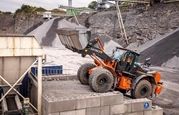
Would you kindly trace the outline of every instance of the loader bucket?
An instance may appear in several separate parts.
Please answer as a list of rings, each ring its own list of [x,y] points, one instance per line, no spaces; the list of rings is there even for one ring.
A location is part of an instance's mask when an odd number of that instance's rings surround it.
[[[61,28],[63,29],[59,29],[56,31],[62,44],[66,47],[71,50],[78,49],[76,50],[81,50],[85,48],[87,45],[90,38],[90,32],[86,29],[77,29],[65,28]]]

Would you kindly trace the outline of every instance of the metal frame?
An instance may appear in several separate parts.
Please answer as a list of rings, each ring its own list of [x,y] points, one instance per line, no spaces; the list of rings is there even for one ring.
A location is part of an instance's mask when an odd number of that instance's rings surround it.
[[[38,115],[41,115],[41,108],[42,104],[41,100],[42,92],[42,70],[41,72],[42,68],[42,57],[38,57],[38,106],[37,108],[35,107],[30,103],[29,104],[32,108],[38,112]],[[0,103],[11,90],[13,90],[22,98],[23,98],[24,101],[25,97],[20,94],[19,91],[18,91],[14,88],[18,83],[21,79],[23,79],[25,75],[35,63],[36,61],[24,72],[24,73],[13,85],[9,84],[7,80],[5,80],[0,74],[0,79],[2,79],[10,88],[2,97],[0,100]]]
[[[0,35],[2,42],[0,42],[0,57],[21,57],[19,58],[27,56],[30,57],[32,56],[34,58],[25,69],[22,74],[16,75],[17,78],[11,82],[7,79],[7,76],[3,74],[1,75],[0,76],[0,80],[2,81],[10,87],[6,93],[1,97],[0,101],[1,103],[4,98],[13,90],[24,100],[27,99],[21,95],[19,91],[17,91],[15,87],[17,86],[19,82],[21,82],[25,75],[31,68],[34,64],[38,60],[38,97],[37,95],[38,101],[37,108],[35,107],[29,102],[29,104],[32,108],[38,112],[38,115],[41,115],[42,113],[41,107],[42,107],[42,69],[42,48],[37,41],[34,36],[15,35]],[[25,44],[28,43],[28,45]],[[26,64],[22,65],[23,66]],[[37,57],[38,59],[36,59]],[[4,85],[3,83],[2,85]],[[3,70],[2,71],[3,73]]]

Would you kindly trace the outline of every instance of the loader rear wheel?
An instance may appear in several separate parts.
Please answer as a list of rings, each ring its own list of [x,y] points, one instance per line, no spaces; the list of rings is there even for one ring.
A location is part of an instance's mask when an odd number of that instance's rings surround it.
[[[135,98],[150,98],[152,92],[152,88],[151,83],[147,80],[142,80],[138,82],[135,88],[132,92],[132,97]]]
[[[94,70],[91,74],[89,78],[89,83],[92,89],[97,92],[102,93],[107,92],[112,88],[114,80],[113,76],[110,71],[106,70],[108,69],[101,68],[97,68],[99,69]]]
[[[91,69],[97,66],[93,65],[95,64],[88,63],[83,64],[78,70],[77,75],[77,76],[80,82],[85,85],[88,85],[89,81],[88,78],[89,80],[89,74],[88,73],[89,69]]]

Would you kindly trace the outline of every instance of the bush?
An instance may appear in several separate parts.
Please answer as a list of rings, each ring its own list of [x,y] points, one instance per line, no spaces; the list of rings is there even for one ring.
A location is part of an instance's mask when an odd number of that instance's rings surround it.
[[[13,14],[10,12],[6,12],[0,11],[0,14]]]
[[[95,9],[97,6],[97,2],[95,1],[91,1],[93,2],[89,3],[88,8],[93,9]]]
[[[5,12],[2,14],[13,14],[10,12]]]
[[[39,7],[34,10],[37,12],[45,12],[47,10],[41,7]]]
[[[21,7],[22,8],[17,9],[14,14],[14,16],[15,18],[18,13],[23,13],[21,12],[25,13],[29,13],[42,12],[43,12],[47,10],[41,7],[35,7],[28,5],[23,4]]]
[[[54,9],[50,11],[53,13],[55,13],[66,14],[66,11],[59,9]]]

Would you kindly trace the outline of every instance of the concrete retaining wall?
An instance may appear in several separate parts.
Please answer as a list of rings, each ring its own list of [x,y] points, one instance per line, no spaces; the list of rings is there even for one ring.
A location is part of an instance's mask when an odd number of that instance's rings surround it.
[[[72,96],[71,98],[69,95],[69,98],[53,99],[51,98],[56,98],[52,96],[50,97],[44,97],[43,95],[43,104],[42,109],[43,107],[43,115],[163,115],[163,109],[157,106],[152,106],[152,101],[148,99],[144,98],[145,99],[124,100],[123,95],[122,93],[118,92],[112,92],[108,93],[103,93],[87,95]]]
[[[61,77],[51,76],[52,81],[48,81],[48,79],[44,80],[43,83],[42,107],[42,115],[163,115],[163,109],[157,106],[152,106],[152,101],[148,99],[144,98],[145,99],[129,99],[128,97],[124,97],[123,94],[117,91],[110,92],[106,93],[97,93],[91,90],[91,88],[87,85],[82,85],[77,79],[76,81],[76,76],[70,76],[62,77],[63,79],[62,81]],[[37,103],[33,103],[38,101],[33,98],[35,97],[37,88],[36,87],[34,83],[33,86],[31,90],[31,99],[32,103],[36,106]],[[57,79],[59,80],[54,80]]]

